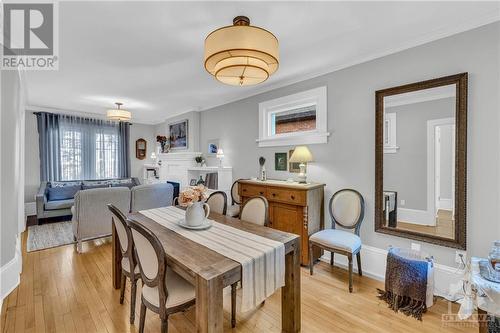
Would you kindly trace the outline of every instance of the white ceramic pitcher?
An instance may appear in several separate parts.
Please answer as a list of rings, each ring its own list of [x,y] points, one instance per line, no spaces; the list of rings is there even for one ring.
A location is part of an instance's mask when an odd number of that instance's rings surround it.
[[[208,216],[210,212],[210,208],[208,204],[199,201],[193,203],[187,207],[185,214],[186,225],[194,227],[201,225],[205,220]]]

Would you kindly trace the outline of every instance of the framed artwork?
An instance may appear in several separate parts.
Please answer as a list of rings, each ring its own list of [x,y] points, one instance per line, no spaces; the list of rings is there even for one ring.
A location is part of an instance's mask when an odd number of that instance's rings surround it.
[[[218,139],[214,139],[212,140],[208,140],[207,145],[207,155],[210,156],[215,157],[218,149],[219,147],[219,141]]]
[[[286,152],[284,153],[275,153],[275,170],[278,171],[287,171],[287,154]]]
[[[188,148],[188,120],[186,119],[181,121],[169,124],[169,134],[170,150],[182,150]]]
[[[300,171],[300,166],[299,168],[300,163],[297,163],[289,162],[289,169],[288,171],[292,173],[299,173]],[[288,157],[288,159],[290,159],[294,151],[293,149],[291,150],[289,150]]]
[[[191,179],[190,182],[190,186],[196,186],[197,180],[195,179]]]

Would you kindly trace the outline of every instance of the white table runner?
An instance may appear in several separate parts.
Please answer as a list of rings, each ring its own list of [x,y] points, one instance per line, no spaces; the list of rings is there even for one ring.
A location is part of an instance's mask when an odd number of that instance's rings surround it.
[[[140,211],[140,213],[167,228],[224,256],[240,263],[242,267],[242,294],[241,311],[245,312],[254,308],[271,295],[279,288],[285,285],[285,251],[284,244],[273,240],[250,233],[212,220],[212,227],[205,230],[190,230],[180,227],[177,223],[185,217],[185,211],[175,207],[164,207],[155,209]]]

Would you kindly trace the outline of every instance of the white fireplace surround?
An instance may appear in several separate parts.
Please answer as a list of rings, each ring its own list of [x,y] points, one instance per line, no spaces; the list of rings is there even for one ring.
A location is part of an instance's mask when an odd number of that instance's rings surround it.
[[[202,155],[202,152],[174,152],[176,153],[158,154],[158,160],[161,165],[159,175],[160,180],[165,180],[177,182],[179,183],[181,189],[189,185],[188,173],[187,171],[188,169],[196,166],[195,157]]]

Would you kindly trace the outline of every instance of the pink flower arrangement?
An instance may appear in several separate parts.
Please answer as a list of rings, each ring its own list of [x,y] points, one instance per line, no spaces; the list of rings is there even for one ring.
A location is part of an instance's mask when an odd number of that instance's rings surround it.
[[[203,201],[207,199],[206,191],[206,187],[203,185],[198,185],[196,186],[187,188],[180,193],[179,196],[178,202],[180,206],[186,207],[196,202]]]

